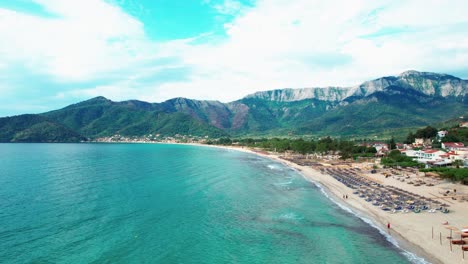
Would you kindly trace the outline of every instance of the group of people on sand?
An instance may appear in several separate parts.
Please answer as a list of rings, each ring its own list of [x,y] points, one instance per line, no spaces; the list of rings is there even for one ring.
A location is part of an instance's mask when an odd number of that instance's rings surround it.
[[[346,194],[347,195],[343,194],[343,199],[348,199],[348,195]]]

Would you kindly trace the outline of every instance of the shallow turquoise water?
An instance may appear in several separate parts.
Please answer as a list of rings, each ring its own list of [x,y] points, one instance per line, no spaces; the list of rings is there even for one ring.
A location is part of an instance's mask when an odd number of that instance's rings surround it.
[[[328,200],[315,185],[306,181],[296,172],[277,163],[246,153],[212,148],[176,145],[115,144],[0,144],[0,262],[5,263],[409,263],[402,251],[391,244],[378,231]]]

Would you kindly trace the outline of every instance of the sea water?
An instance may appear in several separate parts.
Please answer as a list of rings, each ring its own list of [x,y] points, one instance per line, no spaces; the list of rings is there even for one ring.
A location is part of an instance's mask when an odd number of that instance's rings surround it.
[[[328,199],[315,184],[307,181],[297,172],[279,163],[251,154],[225,149],[180,145],[148,144],[0,144],[0,263],[282,263],[409,263],[406,253],[388,241],[379,231]]]

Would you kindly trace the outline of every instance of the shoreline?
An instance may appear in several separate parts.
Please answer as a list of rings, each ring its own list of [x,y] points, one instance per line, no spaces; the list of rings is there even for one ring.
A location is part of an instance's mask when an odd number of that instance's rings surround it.
[[[196,143],[152,142],[122,142],[126,143],[181,145],[207,147],[244,152],[260,156],[282,164],[294,170],[307,180],[318,187],[325,196],[344,210],[354,215],[366,223],[375,228],[393,245],[401,250],[403,255],[412,263],[464,263],[468,263],[468,252],[463,260],[460,246],[454,245],[450,252],[448,239],[449,234],[448,225],[442,225],[445,221],[459,228],[468,228],[468,201],[462,204],[452,202],[445,198],[441,200],[450,204],[450,214],[443,214],[439,212],[432,214],[427,212],[419,213],[397,213],[393,214],[383,211],[353,194],[352,190],[326,172],[322,172],[322,168],[333,168],[341,166],[352,166],[360,163],[333,164],[329,161],[315,161],[324,166],[319,169],[307,164],[299,164],[285,159],[278,153],[271,153],[266,151],[253,149],[246,147],[211,145]],[[420,187],[408,186],[393,179],[387,180],[386,172],[380,172],[376,174],[367,173],[364,177],[387,186],[401,187],[407,191],[430,198],[435,197],[434,193],[441,195],[440,189],[444,190],[457,188],[459,194],[468,197],[468,186],[444,182],[444,183],[431,188],[432,194],[426,189],[430,187]],[[391,223],[390,234],[386,233],[387,223]],[[349,199],[339,198],[346,193]],[[118,142],[98,142],[102,143],[120,143]],[[452,238],[458,239],[457,233]],[[431,226],[433,234],[431,239]]]
[[[418,214],[411,213],[407,214],[393,214],[380,210],[356,196],[349,188],[329,175],[309,166],[302,166],[290,161],[282,159],[278,154],[260,152],[247,148],[228,146],[209,145],[197,144],[183,144],[186,145],[211,147],[244,152],[257,155],[280,163],[298,172],[307,180],[314,184],[333,202],[344,210],[349,212],[368,224],[375,228],[391,243],[400,249],[408,260],[414,263],[468,263],[468,252],[463,261],[460,247],[453,244],[453,252],[449,251],[449,242],[446,238],[449,234],[447,228],[441,224],[448,219],[451,224],[464,224],[468,225],[468,203],[461,205],[466,207],[465,211],[457,210],[446,215],[441,213],[431,214],[426,212]],[[386,223],[391,222],[391,229],[386,232],[387,228]],[[431,239],[431,225],[434,230],[434,237]],[[339,198],[344,194],[348,194],[348,199]],[[442,238],[442,245],[439,245],[439,234]],[[460,223],[460,219],[466,219],[464,223]],[[451,217],[457,214],[457,218]],[[457,235],[453,235],[455,239]]]

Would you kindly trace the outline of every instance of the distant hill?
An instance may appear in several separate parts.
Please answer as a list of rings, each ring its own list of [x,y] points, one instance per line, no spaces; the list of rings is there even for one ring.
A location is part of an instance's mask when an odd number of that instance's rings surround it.
[[[107,136],[118,134],[132,136],[137,136],[151,134],[161,134],[169,136],[177,134],[218,137],[227,135],[224,131],[181,112],[169,110],[165,107],[159,104],[152,104],[135,100],[120,102],[114,102],[103,97],[97,97],[95,98],[60,109],[42,114],[43,116],[60,123],[87,137],[92,138]]]
[[[374,80],[368,81],[356,86],[348,87],[303,88],[299,89],[283,89],[259,92],[249,95],[245,98],[253,98],[265,100],[282,102],[289,101],[298,101],[308,99],[317,99],[327,101],[342,101],[350,97],[364,97],[372,94],[376,92],[385,90],[388,86],[399,86],[411,90],[415,90],[430,96],[447,97],[463,97],[467,95],[468,89],[468,81],[450,75],[444,74],[425,72],[411,71],[407,71],[397,76],[382,77]]]
[[[468,81],[446,74],[408,71],[396,76],[388,76],[365,82],[354,87],[339,87],[286,89],[258,92],[233,102],[223,103],[216,101],[194,100],[183,98],[176,98],[160,103],[151,103],[134,100],[114,102],[103,97],[98,97],[53,111],[34,116],[42,129],[33,126],[32,133],[24,130],[30,127],[14,120],[24,116],[1,120],[8,129],[4,141],[41,139],[41,132],[50,141],[50,132],[63,129],[64,134],[56,138],[57,141],[77,141],[84,137],[92,138],[117,134],[135,136],[150,134],[172,135],[176,134],[217,137],[228,136],[261,136],[294,134],[299,135],[324,135],[353,137],[388,134],[445,121],[468,113]],[[29,136],[20,136],[27,132]]]
[[[61,124],[56,123],[44,117],[37,115],[31,115],[30,114],[17,116],[0,118],[0,142],[36,142],[40,143],[45,142],[77,142],[86,140],[86,138]]]
[[[326,113],[322,116],[306,123],[299,129],[305,133],[316,127],[320,127],[323,134],[336,134],[348,136],[353,135],[365,135],[378,134],[388,130],[395,130],[407,127],[419,127],[427,125],[456,116],[468,110],[467,103],[462,98],[452,97],[440,97],[427,95],[417,90],[409,89],[391,85],[380,91],[375,92],[367,96],[348,98],[342,106]]]

